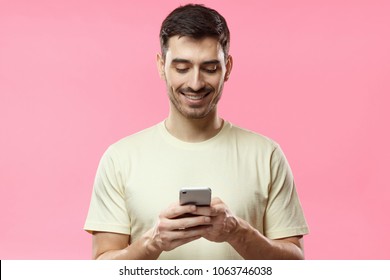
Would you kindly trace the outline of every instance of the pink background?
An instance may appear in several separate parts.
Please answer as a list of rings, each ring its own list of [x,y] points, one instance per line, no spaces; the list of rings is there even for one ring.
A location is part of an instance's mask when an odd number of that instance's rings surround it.
[[[164,83],[159,78],[155,64],[156,54],[159,50],[158,31],[163,18],[183,1],[42,1],[0,0],[0,7],[0,236],[0,259],[89,259],[91,255],[91,238],[82,229],[87,211],[97,164],[107,146],[120,138],[161,121],[168,113],[168,104]],[[202,1],[223,14],[228,21],[232,35],[231,53],[234,58],[234,68],[220,104],[220,113],[226,120],[271,137],[281,144],[293,169],[298,189],[311,231],[305,239],[306,259],[390,259],[390,197],[389,170],[390,148],[389,114],[390,96],[390,2],[370,0],[278,1]]]

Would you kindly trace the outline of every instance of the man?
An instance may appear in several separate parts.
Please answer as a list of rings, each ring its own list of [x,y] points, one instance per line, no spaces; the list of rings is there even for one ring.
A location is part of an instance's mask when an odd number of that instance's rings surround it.
[[[292,175],[287,162],[278,145],[268,138],[236,127],[218,116],[217,105],[221,97],[224,83],[229,79],[233,64],[232,58],[229,54],[229,32],[225,19],[216,11],[200,5],[188,5],[175,9],[164,21],[160,30],[161,52],[156,59],[161,78],[165,80],[170,103],[170,111],[167,119],[157,125],[123,139],[109,147],[99,164],[85,229],[93,234],[93,258],[99,259],[304,259],[302,235],[308,234],[308,230],[296,192]],[[209,207],[197,207],[193,205],[179,205],[178,196],[180,187],[211,187],[214,196]]]

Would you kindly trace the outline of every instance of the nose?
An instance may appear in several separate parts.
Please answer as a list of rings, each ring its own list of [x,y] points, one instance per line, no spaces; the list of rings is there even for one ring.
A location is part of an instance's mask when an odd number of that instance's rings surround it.
[[[201,72],[200,73],[199,69],[194,69],[192,72],[190,77],[188,78],[190,79],[188,82],[188,87],[192,88],[195,91],[197,91],[203,88],[205,85],[204,79]]]

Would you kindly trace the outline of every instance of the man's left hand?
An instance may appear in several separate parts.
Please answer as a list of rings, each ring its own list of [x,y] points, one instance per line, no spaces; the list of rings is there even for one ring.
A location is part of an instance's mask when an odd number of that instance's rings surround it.
[[[210,209],[211,225],[207,228],[206,232],[202,237],[211,241],[216,242],[224,242],[229,240],[237,228],[238,224],[238,220],[231,212],[225,203],[219,198],[213,198],[211,202]]]

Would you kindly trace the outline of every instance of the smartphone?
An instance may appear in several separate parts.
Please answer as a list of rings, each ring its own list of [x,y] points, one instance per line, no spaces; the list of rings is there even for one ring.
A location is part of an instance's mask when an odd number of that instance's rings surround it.
[[[180,205],[191,204],[193,204],[199,206],[209,206],[211,202],[211,189],[207,187],[199,187],[195,188],[184,188],[180,189],[179,197]]]

